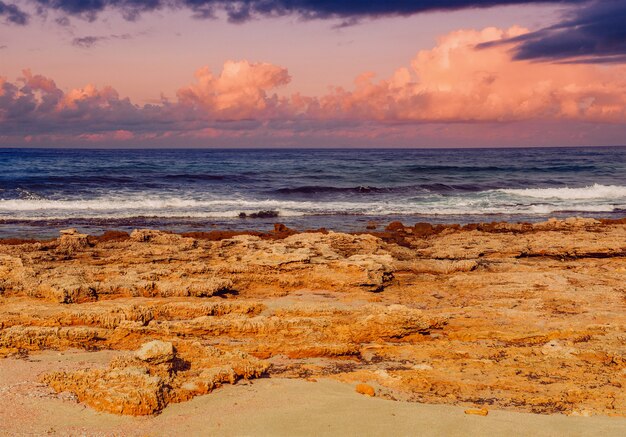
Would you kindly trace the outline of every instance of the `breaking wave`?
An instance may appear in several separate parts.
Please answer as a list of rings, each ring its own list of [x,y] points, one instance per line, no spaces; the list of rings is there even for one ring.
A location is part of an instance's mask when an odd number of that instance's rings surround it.
[[[451,185],[439,183],[431,183],[433,184],[405,185],[391,187],[363,186],[348,187],[322,186],[315,185],[278,188],[269,193],[295,195],[301,194],[305,195],[310,194],[390,194],[394,193],[403,194],[416,194],[432,192],[433,193],[448,193],[460,191],[476,192],[481,190],[478,186],[467,184],[459,184]]]
[[[538,188],[516,189],[505,189],[495,190],[501,193],[517,196],[527,197],[537,199],[583,200],[596,199],[611,199],[626,198],[626,186],[593,184],[582,188],[571,188],[567,187],[559,188]]]
[[[253,199],[242,196],[194,198],[161,195],[150,193],[98,197],[87,199],[58,199],[28,198],[0,200],[0,219],[118,218],[139,217],[157,217],[234,218],[243,213],[249,214],[267,210],[278,211],[280,216],[333,215],[442,215],[519,214],[542,215],[563,211],[572,212],[612,212],[626,208],[626,187],[595,185],[591,187],[578,189],[562,188],[518,190],[494,190],[479,192],[458,192],[452,196],[432,192],[414,196],[385,196],[368,199],[358,198],[335,198],[324,200]]]

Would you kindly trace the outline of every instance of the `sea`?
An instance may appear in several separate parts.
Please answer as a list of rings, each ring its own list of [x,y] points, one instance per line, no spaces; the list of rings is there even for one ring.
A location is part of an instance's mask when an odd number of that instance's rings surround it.
[[[156,228],[177,232],[221,230],[269,230],[278,222],[299,230],[324,228],[339,231],[363,231],[371,221],[381,226],[397,220],[409,225],[419,222],[442,223],[473,223],[498,221],[533,222],[572,216],[615,218],[626,216],[626,147],[455,149],[158,149],[129,150],[57,149],[0,149],[0,238],[43,238],[57,236],[59,229],[73,227],[93,235],[111,229],[130,231],[137,228]]]

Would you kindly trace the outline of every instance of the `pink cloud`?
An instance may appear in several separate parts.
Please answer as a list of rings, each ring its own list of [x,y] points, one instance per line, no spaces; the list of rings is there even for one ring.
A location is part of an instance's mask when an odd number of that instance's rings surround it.
[[[33,75],[29,69],[24,69],[22,72],[25,85],[34,90],[39,90],[48,93],[54,93],[57,89],[56,85],[54,81],[41,75]]]
[[[290,79],[287,69],[267,63],[252,63],[245,61],[228,61],[224,64],[223,69],[219,76],[214,76],[208,67],[201,68],[195,73],[196,83],[178,90],[177,95],[180,104],[195,107],[199,107],[216,116],[237,119],[253,117],[277,107],[280,103],[278,97],[274,94],[269,95],[268,92],[276,88],[289,83]]]
[[[40,139],[77,142],[172,141],[176,139],[240,139],[269,138],[298,141],[308,138],[335,138],[383,141],[387,138],[399,143],[419,137],[435,141],[439,138],[497,144],[499,139],[510,142],[519,140],[531,144],[549,134],[567,143],[592,142],[588,131],[604,142],[613,137],[621,141],[626,114],[626,67],[617,65],[555,64],[513,61],[507,45],[495,44],[483,49],[476,48],[480,43],[505,40],[526,33],[525,29],[515,27],[508,29],[459,30],[441,37],[433,49],[420,51],[406,66],[400,66],[390,77],[377,80],[372,73],[365,72],[357,77],[351,89],[334,88],[323,96],[305,96],[298,93],[280,98],[275,91],[291,81],[287,68],[267,63],[229,60],[217,76],[205,66],[195,73],[196,82],[178,89],[174,102],[161,99],[156,104],[136,105],[110,87],[97,87],[91,84],[64,92],[49,78],[23,70],[23,77],[13,83],[0,76],[0,142],[17,144]],[[611,129],[594,129],[600,125],[613,125]]]
[[[367,73],[357,78],[353,91],[340,89],[320,98],[320,113],[332,116],[385,121],[442,122],[489,121],[510,121],[536,119],[575,119],[608,122],[623,122],[626,118],[626,68],[622,66],[575,65],[536,63],[524,61],[512,61],[507,46],[496,45],[486,49],[476,50],[477,44],[511,38],[527,32],[524,28],[514,27],[507,30],[487,28],[480,31],[470,30],[455,31],[441,38],[433,49],[420,51],[407,67],[399,68],[392,77],[375,82],[372,75]]]
[[[111,87],[105,87],[99,90],[94,84],[88,84],[82,88],[73,89],[67,92],[61,102],[59,103],[58,110],[70,109],[74,110],[78,109],[82,106],[96,107],[103,108],[110,107],[120,100],[118,92]]]
[[[104,141],[125,141],[130,140],[135,138],[135,135],[131,132],[124,130],[119,130],[115,131],[106,132],[98,133],[85,133],[78,136],[83,140],[89,142],[94,142],[96,143]],[[70,138],[65,137],[66,140]]]

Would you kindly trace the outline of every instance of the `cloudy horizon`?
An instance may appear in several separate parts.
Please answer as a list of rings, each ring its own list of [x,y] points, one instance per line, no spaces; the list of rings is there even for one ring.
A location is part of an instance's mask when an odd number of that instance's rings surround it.
[[[626,20],[626,1],[558,1],[332,2],[252,0],[233,2],[214,0],[104,0],[93,2],[54,0],[31,0],[17,4],[0,0],[0,146],[7,147],[479,147],[623,145],[626,132],[626,31],[621,24]]]

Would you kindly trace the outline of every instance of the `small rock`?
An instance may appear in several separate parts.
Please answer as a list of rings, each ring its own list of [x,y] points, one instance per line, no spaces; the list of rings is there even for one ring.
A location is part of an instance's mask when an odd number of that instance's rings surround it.
[[[89,246],[88,235],[79,233],[75,228],[60,230],[60,234],[59,243],[57,249],[58,252],[64,253],[67,255],[71,255],[76,252],[80,250]]]
[[[265,210],[257,212],[248,214],[247,215],[244,211],[239,214],[239,218],[274,218],[279,216],[279,212],[278,211],[268,210]]]
[[[405,227],[401,222],[397,221],[393,221],[384,229],[387,231],[397,231],[404,230]]]
[[[371,386],[367,384],[361,383],[356,386],[356,392],[367,396],[374,397],[375,395],[375,389]]]
[[[426,236],[431,235],[435,233],[433,226],[429,223],[419,222],[414,225],[413,230],[416,235],[422,236]]]
[[[487,416],[489,412],[486,408],[481,408],[479,409],[467,409],[463,412],[466,412],[464,413],[470,415]]]
[[[155,364],[159,364],[171,361],[174,357],[175,353],[172,343],[156,340],[143,344],[135,353],[135,357],[141,360]]]
[[[77,235],[78,233],[78,231],[74,228],[70,228],[68,229],[63,229],[58,232],[62,235]]]

